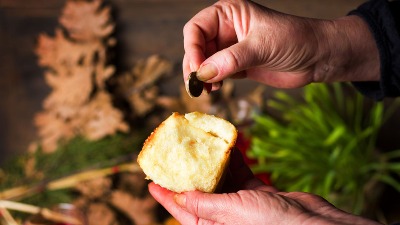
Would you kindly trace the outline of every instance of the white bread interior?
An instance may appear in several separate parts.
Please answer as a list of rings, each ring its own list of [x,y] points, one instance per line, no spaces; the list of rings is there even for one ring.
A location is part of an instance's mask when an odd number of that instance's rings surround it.
[[[159,125],[146,140],[138,157],[138,162],[140,166],[149,179],[163,187],[178,193],[188,191],[198,190],[204,192],[214,192],[219,182],[228,163],[231,150],[235,144],[237,136],[237,131],[234,125],[223,119],[214,116],[197,112],[193,112],[183,115],[178,113],[174,113]]]

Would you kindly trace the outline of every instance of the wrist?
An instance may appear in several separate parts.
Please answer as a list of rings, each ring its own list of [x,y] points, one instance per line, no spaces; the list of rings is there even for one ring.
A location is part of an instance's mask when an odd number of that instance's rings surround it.
[[[332,20],[321,20],[316,30],[319,48],[319,53],[317,54],[320,58],[316,66],[314,76],[314,82],[358,81],[375,81],[379,80],[380,74],[380,65],[378,49],[372,34],[369,29],[368,25],[359,16],[348,16]]]

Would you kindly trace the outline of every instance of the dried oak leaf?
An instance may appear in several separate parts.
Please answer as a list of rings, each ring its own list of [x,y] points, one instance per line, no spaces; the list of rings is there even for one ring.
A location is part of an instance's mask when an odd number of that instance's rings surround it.
[[[57,64],[57,53],[56,42],[55,38],[51,38],[51,37],[45,34],[40,34],[38,37],[37,42],[37,46],[35,51],[38,56],[39,56],[38,60],[38,64],[42,66],[47,66],[52,67]]]
[[[49,72],[46,73],[45,78],[48,82],[52,84],[53,90],[48,97],[44,100],[44,109],[53,109],[59,107],[65,106],[74,107],[78,107],[86,103],[89,99],[91,93],[94,87],[92,81],[93,69],[90,67],[78,66],[71,67],[68,75],[60,75]]]
[[[80,43],[68,39],[60,29],[56,29],[55,35],[54,39],[45,34],[40,34],[38,38],[38,43],[35,51],[39,58],[39,65],[46,67],[49,67],[61,76],[69,73],[63,71],[75,66],[90,66],[94,64],[103,66],[106,61],[106,48],[100,40],[94,40],[90,42]]]
[[[59,20],[60,24],[68,31],[70,37],[75,40],[82,41],[89,41],[97,39],[101,39],[107,37],[112,33],[114,29],[114,25],[111,21],[111,15],[110,17],[111,8],[108,6],[102,7],[102,0],[84,1],[68,0],[62,12],[62,14]]]
[[[113,107],[110,95],[104,92],[98,92],[94,98],[86,105],[84,105],[80,111],[76,121],[74,121],[77,125],[84,136],[90,140],[98,140],[106,136],[115,134],[117,131],[126,132],[129,130],[129,126],[123,121],[123,116],[122,112]]]
[[[59,142],[68,140],[74,136],[75,134],[73,127],[67,122],[63,119],[61,119],[56,115],[52,112],[45,111],[35,115],[34,121],[39,130],[39,135],[41,138],[40,144],[44,152],[49,153],[53,152],[57,147]]]
[[[67,38],[64,34],[60,29],[56,29],[54,39],[45,34],[39,34],[37,46],[35,51],[39,58],[38,62],[40,66],[49,67],[58,73],[59,69],[64,69],[63,67],[67,67],[75,66],[80,64],[87,65],[91,65],[96,57],[103,55],[104,48],[103,44],[99,41],[95,41],[84,43],[80,43],[74,42]]]
[[[156,224],[156,218],[155,211],[158,204],[154,198],[149,194],[142,198],[135,197],[125,192],[117,190],[112,193],[110,200],[110,204],[111,204],[122,212],[126,214],[136,225],[145,225]]]

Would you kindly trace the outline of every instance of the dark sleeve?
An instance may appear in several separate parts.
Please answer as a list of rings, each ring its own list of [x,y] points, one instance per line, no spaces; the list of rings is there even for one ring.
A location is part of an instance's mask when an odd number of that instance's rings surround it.
[[[383,99],[385,97],[395,97],[400,96],[400,16],[400,1],[372,0],[365,3],[355,10],[350,12],[349,15],[355,15],[359,16],[365,20],[374,36],[379,51],[380,61],[380,81],[374,82],[353,82],[353,84],[360,92],[369,97],[379,100]]]

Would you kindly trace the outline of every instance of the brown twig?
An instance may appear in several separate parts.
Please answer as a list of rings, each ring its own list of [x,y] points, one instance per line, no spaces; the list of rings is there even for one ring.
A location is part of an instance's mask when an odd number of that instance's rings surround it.
[[[19,225],[12,216],[6,208],[1,208],[0,206],[0,217],[3,217],[7,225]]]
[[[44,217],[43,218],[53,221],[61,223],[64,223],[76,225],[82,225],[82,222],[75,218],[55,212],[46,208],[42,208],[35,206],[22,203],[4,200],[0,200],[0,208],[5,208],[10,210],[14,210],[31,214],[39,214]]]
[[[13,200],[17,200],[30,195],[46,190],[56,190],[69,188],[75,185],[80,182],[89,180],[110,175],[120,172],[133,172],[133,173],[141,171],[140,167],[135,163],[128,163],[102,169],[93,170],[82,172],[68,176],[59,179],[33,186],[34,187],[26,186],[22,186],[6,190],[0,193],[0,199]]]

